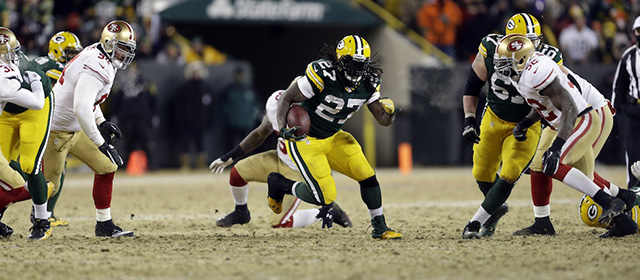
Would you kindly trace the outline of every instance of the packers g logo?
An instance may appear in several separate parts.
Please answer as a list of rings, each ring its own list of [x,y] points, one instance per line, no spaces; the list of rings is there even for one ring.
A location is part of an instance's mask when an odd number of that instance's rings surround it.
[[[5,34],[0,34],[0,45],[2,45],[7,44],[10,40],[9,36]]]
[[[344,40],[342,40],[338,43],[337,48],[337,49],[341,50],[342,49],[345,47],[345,43]]]
[[[107,28],[110,32],[114,33],[118,33],[122,31],[122,29],[118,24],[114,23],[110,24]]]
[[[587,212],[587,216],[589,220],[593,222],[597,217],[599,213],[597,206],[598,205],[592,204],[588,206]]]
[[[508,44],[508,50],[511,52],[519,51],[524,46],[524,42],[520,40],[515,40]]]
[[[63,43],[66,39],[64,36],[60,35],[53,37],[52,39],[55,43],[59,44]]]
[[[513,30],[515,27],[515,21],[512,19],[510,19],[507,24],[506,27],[509,30]]]

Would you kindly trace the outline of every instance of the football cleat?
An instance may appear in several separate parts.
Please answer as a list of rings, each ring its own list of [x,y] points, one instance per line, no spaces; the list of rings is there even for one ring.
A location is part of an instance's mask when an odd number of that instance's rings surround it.
[[[519,230],[513,233],[514,236],[521,236],[542,235],[548,235],[552,236],[555,235],[555,230],[551,222],[549,216],[541,218],[535,218],[534,224],[528,227]]]
[[[276,214],[280,214],[282,211],[282,201],[284,197],[285,193],[284,188],[286,184],[291,184],[294,182],[275,172],[271,172],[267,178],[268,188],[268,203],[271,210]]]
[[[479,221],[470,221],[465,227],[463,230],[462,234],[462,238],[465,239],[479,239],[482,237],[480,233],[481,225]]]
[[[598,218],[598,222],[603,225],[608,226],[612,219],[617,216],[625,210],[626,206],[625,202],[619,198],[610,196],[600,189],[594,196],[593,200],[603,208],[602,212]]]
[[[628,215],[624,214],[620,214],[612,219],[613,227],[605,233],[599,236],[600,238],[621,237],[628,235],[634,234],[638,231],[638,227],[637,223],[632,220]]]
[[[333,214],[333,222],[343,227],[353,227],[353,225],[349,217],[346,212],[345,212],[339,207],[337,203],[333,202],[333,208],[332,206]]]
[[[508,207],[507,203],[503,203],[489,218],[482,226],[480,230],[480,235],[481,237],[485,237],[492,236],[494,233],[498,222],[508,211]]]
[[[380,215],[374,217],[371,221],[373,229],[372,232],[372,237],[375,239],[402,239],[403,235],[399,233],[388,227],[387,226],[385,220],[384,215]]]
[[[626,211],[630,211],[635,205],[636,197],[636,193],[630,190],[620,188],[618,193],[616,197],[619,198],[625,202],[626,207]]]
[[[131,231],[125,231],[121,228],[115,225],[112,220],[110,220],[103,222],[97,222],[95,229],[95,235],[99,237],[133,237],[134,233]]]
[[[3,237],[7,238],[10,237],[13,232],[14,232],[12,228],[5,224],[1,222],[0,223],[0,236]]]
[[[246,204],[244,205],[236,205],[235,210],[232,212],[221,218],[216,221],[216,225],[219,227],[230,227],[236,224],[240,224],[240,225],[248,223],[251,220],[250,213]]]
[[[65,227],[69,225],[68,221],[58,219],[57,217],[53,216],[52,216],[48,218],[48,222],[49,221],[51,226],[54,227]]]
[[[52,228],[50,225],[49,221],[46,219],[36,219],[38,218],[34,219],[33,225],[30,229],[31,232],[27,239],[34,240],[44,240],[48,238],[52,235]]]

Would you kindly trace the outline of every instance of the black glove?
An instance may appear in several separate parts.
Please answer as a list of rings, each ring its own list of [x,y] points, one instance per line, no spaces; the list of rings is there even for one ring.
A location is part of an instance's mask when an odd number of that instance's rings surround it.
[[[551,176],[556,173],[559,165],[562,147],[566,141],[560,138],[556,138],[553,143],[551,147],[545,152],[542,159],[543,161],[543,171],[546,175]]]
[[[516,140],[521,141],[521,142],[526,140],[527,138],[526,134],[527,132],[528,127],[530,127],[533,123],[532,119],[526,118],[525,118],[516,125],[513,130],[512,133]]]
[[[119,166],[123,166],[123,160],[113,145],[108,143],[105,141],[99,148],[100,151],[108,157],[111,161]]]
[[[296,126],[295,126],[291,128],[284,127],[280,129],[279,133],[279,137],[283,138],[287,140],[293,140],[295,141],[300,140],[306,137],[307,136],[303,134],[303,135],[297,136],[296,137],[295,132],[300,129],[300,127]]]
[[[377,87],[380,85],[381,81],[379,77],[379,75],[372,73],[367,73],[364,78],[364,82],[366,89],[372,92],[376,92],[377,91]]]
[[[115,144],[119,140],[122,138],[122,133],[118,126],[117,126],[113,123],[109,121],[104,121],[99,125],[99,129],[101,133],[101,134],[105,140],[106,141],[111,144]]]
[[[320,211],[318,215],[315,217],[318,219],[322,219],[322,228],[328,228],[328,229],[332,228],[333,220],[333,214],[331,205],[324,205],[319,209]]]
[[[479,143],[480,139],[479,135],[480,133],[480,129],[476,121],[475,117],[466,117],[464,121],[464,129],[461,135],[465,138],[464,139],[472,143]]]

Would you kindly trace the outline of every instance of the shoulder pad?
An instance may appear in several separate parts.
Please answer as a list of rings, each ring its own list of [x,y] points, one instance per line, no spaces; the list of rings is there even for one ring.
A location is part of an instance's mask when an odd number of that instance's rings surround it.
[[[305,74],[306,77],[309,81],[315,88],[314,91],[320,92],[324,89],[325,85],[325,79],[330,79],[335,80],[335,76],[336,74],[334,65],[330,61],[326,60],[317,60],[308,64]]]
[[[557,67],[553,65],[556,63],[552,61],[549,57],[542,55],[538,55],[531,59],[534,59],[528,63],[533,67],[527,67],[522,76],[525,80],[524,81],[526,86],[531,88],[535,90],[539,90],[543,89],[553,81],[558,74]]]
[[[483,38],[478,48],[478,51],[485,57],[487,57],[487,54],[490,53],[492,54],[495,50],[495,49],[502,37],[502,35],[498,34],[489,34]]]

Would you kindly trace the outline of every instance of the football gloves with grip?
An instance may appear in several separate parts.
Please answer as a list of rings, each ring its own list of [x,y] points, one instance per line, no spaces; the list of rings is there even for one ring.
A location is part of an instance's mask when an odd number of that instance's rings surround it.
[[[556,138],[551,146],[544,154],[542,159],[543,161],[543,172],[548,176],[552,176],[557,172],[559,164],[560,164],[561,150],[565,142],[566,141],[560,138]]]
[[[113,145],[105,141],[99,148],[100,151],[104,154],[114,163],[119,166],[123,166],[123,160]]]
[[[322,220],[322,228],[326,228],[328,229],[332,228],[333,220],[333,215],[332,204],[328,204],[330,205],[323,205],[319,210],[319,214],[315,217]]]
[[[466,141],[473,143],[479,143],[480,139],[479,135],[480,133],[480,129],[476,121],[476,117],[466,117],[464,121],[464,128],[462,134],[462,135]]]
[[[23,77],[26,82],[30,84],[37,81],[41,81],[41,76],[36,73],[37,72],[29,71],[25,71]]]
[[[396,109],[395,105],[392,99],[391,99],[387,97],[381,97],[379,100],[379,101],[383,106],[384,109],[387,114],[392,115],[396,115],[399,110],[400,109]]]
[[[118,126],[116,125],[112,122],[108,121],[104,121],[98,126],[99,130],[105,141],[111,144],[115,144],[119,140],[122,138],[122,133]]]
[[[220,158],[218,158],[212,162],[209,166],[209,170],[210,169],[212,173],[217,174],[221,174],[225,168],[234,162],[235,161],[231,158],[230,158],[225,161],[224,161]]]
[[[293,141],[297,141],[302,139],[306,137],[306,135],[305,134],[298,136],[295,135],[295,132],[299,130],[300,128],[299,126],[295,126],[291,128],[289,128],[285,127],[281,128],[278,135],[286,140]]]
[[[526,140],[527,138],[526,134],[528,129],[533,123],[533,122],[530,118],[525,118],[516,125],[512,131],[512,133],[515,139],[521,142]]]

